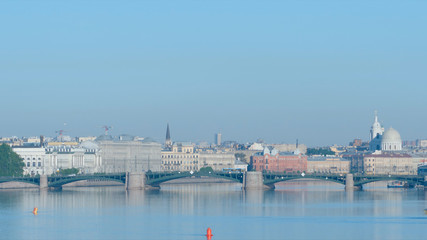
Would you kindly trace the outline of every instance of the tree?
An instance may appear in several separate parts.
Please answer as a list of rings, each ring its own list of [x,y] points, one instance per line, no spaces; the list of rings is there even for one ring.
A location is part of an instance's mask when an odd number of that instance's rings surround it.
[[[14,152],[10,146],[6,144],[2,144],[0,147],[0,176],[22,176],[23,174],[23,167],[25,166],[23,160],[18,154]]]
[[[322,156],[331,155],[335,155],[335,152],[331,151],[330,148],[308,148],[307,150],[307,154],[308,156],[317,155],[324,155]]]
[[[74,168],[70,168],[68,169],[60,169],[59,174],[60,175],[65,176],[70,175],[74,175],[78,173],[79,171],[79,169]]]
[[[245,162],[246,162],[246,155],[243,153],[235,153],[235,158],[240,161]]]
[[[204,173],[206,173],[213,172],[213,171],[212,167],[203,167],[199,169],[199,172]]]

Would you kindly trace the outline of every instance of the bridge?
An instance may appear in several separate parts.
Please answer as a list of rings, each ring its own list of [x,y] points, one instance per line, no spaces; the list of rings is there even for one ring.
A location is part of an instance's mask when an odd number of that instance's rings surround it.
[[[227,172],[139,172],[137,173],[124,173],[102,174],[67,176],[49,176],[43,175],[39,177],[0,177],[0,183],[5,182],[23,182],[38,185],[40,189],[61,189],[63,185],[77,181],[88,180],[93,180],[114,181],[125,184],[126,189],[144,189],[152,187],[159,188],[161,183],[177,179],[193,177],[194,178],[208,177],[224,179],[242,183],[242,189],[273,189],[276,183],[292,180],[303,179],[314,179],[334,182],[345,185],[345,189],[361,189],[363,185],[371,182],[397,180],[402,181],[406,181],[410,186],[421,185],[427,186],[427,176],[423,176],[411,175],[407,176],[397,175],[368,175],[348,174],[344,175],[340,174],[286,174],[272,173],[250,172],[241,173]]]

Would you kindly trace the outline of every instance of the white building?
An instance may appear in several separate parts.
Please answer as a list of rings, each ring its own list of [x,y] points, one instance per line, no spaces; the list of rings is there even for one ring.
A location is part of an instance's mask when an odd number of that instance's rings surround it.
[[[42,175],[44,174],[49,175],[55,173],[61,169],[77,168],[83,173],[93,173],[97,172],[101,169],[102,159],[98,151],[98,147],[95,143],[84,142],[80,145],[74,146],[65,145],[61,146],[37,147],[17,147],[11,148],[24,160],[24,175]]]
[[[381,150],[386,151],[401,151],[402,149],[402,141],[399,132],[392,128],[388,128],[390,129],[386,130],[382,137],[381,144]]]
[[[161,144],[154,141],[149,138],[146,138],[142,141],[136,141],[134,137],[122,135],[118,140],[107,135],[103,135],[97,138],[96,143],[99,147],[99,153],[102,158],[102,167],[101,172],[109,173],[126,172],[156,171],[160,171],[162,159],[161,152]]]
[[[14,147],[13,150],[15,152],[23,159],[25,165],[23,169],[24,171],[24,175],[35,175],[39,174],[40,175],[45,174],[45,167],[47,164],[49,159],[47,155],[46,156],[46,152],[45,148],[36,148],[32,147],[27,148],[23,147]]]
[[[376,111],[375,113],[375,119],[370,131],[370,141],[369,146],[371,151],[376,151],[380,150],[385,151],[401,151],[402,149],[402,141],[399,132],[392,128],[387,129],[384,133],[384,129],[378,121],[378,117]]]

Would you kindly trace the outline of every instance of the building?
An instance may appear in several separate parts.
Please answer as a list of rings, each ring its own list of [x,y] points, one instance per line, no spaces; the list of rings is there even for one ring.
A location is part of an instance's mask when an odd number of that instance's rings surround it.
[[[13,151],[19,155],[23,160],[24,164],[23,173],[25,175],[30,175],[32,176],[37,175],[41,175],[46,173],[45,169],[44,169],[47,164],[49,159],[47,155],[46,156],[46,152],[45,148],[37,147],[12,147]]]
[[[371,151],[375,151],[379,150],[386,151],[401,151],[402,149],[402,142],[399,132],[392,128],[387,129],[384,133],[384,129],[378,121],[378,117],[376,111],[375,113],[375,117],[374,122],[371,128],[370,135],[370,140],[369,147]]]
[[[378,119],[377,111],[375,111],[375,116],[373,125],[371,126],[370,135],[370,140],[369,147],[371,151],[380,150],[381,148],[381,142],[382,134],[384,133],[384,129],[379,122]]]
[[[87,136],[85,137],[78,137],[77,139],[79,143],[81,143],[87,141],[95,141],[97,137],[93,136]]]
[[[226,152],[218,152],[210,153],[206,152],[202,152],[200,153],[199,154],[199,166],[200,168],[205,167],[210,167],[215,171],[222,171],[225,169],[233,169],[235,166],[235,157],[234,153]]]
[[[381,150],[386,151],[401,151],[402,149],[402,141],[399,132],[392,128],[387,129],[382,137],[381,142]]]
[[[23,160],[25,165],[23,170],[25,175],[40,175],[44,174],[49,175],[56,173],[61,169],[77,168],[82,173],[92,173],[99,172],[101,168],[102,160],[98,150],[98,145],[88,142],[84,142],[80,145],[59,145],[43,147],[14,147],[13,149]]]
[[[350,161],[339,157],[331,156],[311,156],[313,157],[308,157],[307,162],[307,172],[310,173],[320,173],[341,174],[345,174],[350,172]]]
[[[171,150],[165,150],[161,152],[161,171],[199,171],[199,153],[195,152],[194,146],[192,143],[184,142],[179,142],[177,143],[173,143]]]
[[[99,153],[99,147],[93,142],[88,141],[78,145],[68,145],[50,146],[46,147],[46,153],[48,160],[44,166],[44,170],[45,174],[50,174],[58,172],[61,169],[67,169],[74,168],[79,169],[80,173],[85,174],[89,174],[99,172],[101,169],[102,159]]]
[[[427,140],[417,140],[416,143],[417,146],[421,148],[427,148]]]
[[[417,168],[421,160],[418,158],[414,158],[410,155],[406,153],[391,152],[387,152],[377,151],[364,157],[364,168],[365,174],[370,175],[417,175]]]
[[[236,160],[234,164],[234,169],[242,172],[246,172],[248,167],[248,164],[247,163],[242,161]]]
[[[221,146],[222,141],[221,137],[222,139],[222,134],[221,133],[217,133],[215,136],[215,143],[217,146]]]
[[[161,171],[161,144],[154,141],[149,138],[146,138],[142,141],[131,140],[135,138],[123,136],[117,140],[108,135],[102,135],[95,140],[99,147],[100,154],[102,158],[102,172],[106,173],[129,172],[154,171]]]
[[[307,171],[307,156],[301,154],[289,152],[280,152],[276,149],[272,147],[265,147],[263,152],[259,152],[255,154],[251,157],[251,167],[256,171],[266,172],[293,173],[303,172]]]
[[[295,143],[297,144],[265,144],[265,146],[269,146],[274,148],[278,150],[280,152],[294,152],[298,149],[300,153],[305,154],[306,154],[307,150],[307,146],[305,144],[301,144]]]
[[[262,151],[264,148],[262,144],[260,143],[255,143],[251,144],[248,148],[248,150],[255,151]]]
[[[355,173],[363,173],[364,171],[364,164],[363,160],[365,155],[370,154],[369,152],[363,151],[349,151],[347,152],[342,154],[341,157],[350,161],[350,172]]]
[[[362,139],[354,139],[353,141],[349,143],[349,146],[355,147],[359,147],[362,146]]]

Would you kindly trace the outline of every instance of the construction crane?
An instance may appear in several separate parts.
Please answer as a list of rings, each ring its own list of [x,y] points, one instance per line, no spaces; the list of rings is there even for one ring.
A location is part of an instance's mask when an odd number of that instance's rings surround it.
[[[109,126],[105,125],[100,127],[103,128],[105,132],[105,135],[108,135],[108,131],[112,129],[112,126]]]
[[[60,138],[62,136],[65,131],[66,133],[66,131],[61,129],[61,130],[54,131],[56,132],[54,133],[59,133]]]

